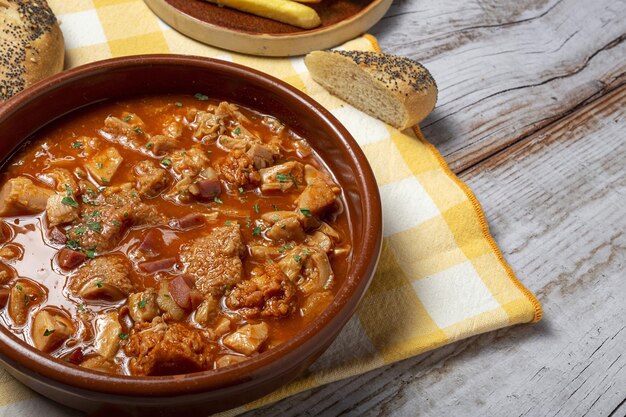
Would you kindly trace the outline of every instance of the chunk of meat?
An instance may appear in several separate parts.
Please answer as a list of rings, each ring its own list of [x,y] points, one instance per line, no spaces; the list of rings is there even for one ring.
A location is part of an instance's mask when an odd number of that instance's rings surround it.
[[[268,264],[265,265],[263,270],[257,270],[250,279],[242,281],[231,291],[226,299],[226,303],[229,308],[237,311],[246,318],[267,317],[274,317],[278,318],[288,316],[294,312],[297,304],[295,284],[285,275],[277,264]]]
[[[261,180],[261,176],[257,170],[254,167],[252,159],[241,150],[237,149],[231,151],[223,161],[217,165],[217,169],[221,178],[234,188],[245,187],[249,185],[256,186]]]
[[[58,253],[57,261],[60,267],[64,269],[72,269],[76,267],[82,263],[88,258],[86,254],[66,248],[62,248]]]
[[[171,269],[177,263],[177,259],[173,257],[168,258],[160,259],[152,261],[143,262],[138,265],[140,270],[146,273],[154,273],[158,271],[162,271]]]
[[[78,203],[71,197],[64,196],[59,194],[54,194],[48,198],[46,206],[46,213],[49,227],[54,227],[63,224],[71,223],[79,218],[79,212]]]
[[[118,353],[120,342],[120,334],[122,334],[122,328],[119,322],[119,316],[117,312],[111,312],[101,315],[96,321],[96,333],[94,345],[96,351],[101,356],[107,359],[111,359]]]
[[[171,162],[171,168],[177,175],[194,177],[210,166],[210,161],[205,151],[198,147],[193,147],[184,151],[169,153],[168,157]]]
[[[169,180],[169,176],[166,170],[156,166],[156,164],[149,160],[144,160],[134,166],[133,172],[135,179],[135,187],[141,195],[152,198],[155,197],[163,190],[167,187]]]
[[[111,182],[112,178],[117,171],[123,161],[123,158],[119,152],[115,147],[108,147],[95,155],[87,162],[86,167],[94,179],[101,185],[107,185]]]
[[[305,185],[304,178],[304,168],[302,163],[295,161],[289,161],[284,163],[275,165],[271,167],[259,170],[262,179],[261,190],[265,192],[278,191],[286,192],[292,190],[302,189]]]
[[[78,294],[85,299],[106,299],[116,301],[127,297],[133,290],[134,286],[130,277],[130,273],[132,268],[130,262],[124,255],[103,255],[91,260],[78,270],[72,278],[70,285],[71,291]]]
[[[32,214],[42,212],[46,207],[48,199],[54,194],[54,191],[34,184],[29,178],[23,177],[18,177],[8,180],[0,190],[0,216],[5,216],[25,214]]]
[[[306,298],[300,310],[301,313],[305,320],[309,321],[319,316],[328,305],[332,302],[333,298],[333,294],[329,291],[319,291],[311,294]]]
[[[175,140],[181,137],[183,132],[183,125],[179,120],[181,116],[169,116],[165,121],[162,130],[163,134],[170,138]]]
[[[303,263],[303,275],[304,279],[298,282],[298,286],[303,294],[308,295],[314,292],[328,290],[331,286],[333,282],[334,276],[327,254],[323,251],[318,249],[309,249],[310,255]]]
[[[35,316],[32,327],[32,337],[35,347],[41,351],[47,353],[52,351],[58,347],[73,334],[75,330],[71,320],[59,312],[54,312],[47,310],[40,310]]]
[[[143,237],[137,249],[143,256],[148,257],[153,257],[158,255],[158,249],[163,243],[162,232],[157,229],[150,229]]]
[[[180,275],[169,282],[169,289],[171,297],[178,305],[178,306],[187,311],[196,309],[202,302],[204,300],[202,296],[195,288],[195,279],[188,275]]]
[[[307,183],[306,187],[296,201],[297,206],[300,212],[303,217],[317,216],[321,216],[329,209],[333,207],[336,201],[336,197],[335,193],[339,192],[339,188],[333,184],[329,177],[310,165],[305,165],[305,178]]]
[[[334,246],[334,241],[327,235],[319,231],[316,231],[312,234],[307,236],[305,243],[309,246],[320,249],[327,253],[331,252]]]
[[[170,292],[169,287],[169,281],[161,281],[159,284],[159,290],[157,296],[157,303],[161,311],[163,312],[162,317],[163,320],[168,321],[172,320],[176,321],[180,321],[184,318],[186,314],[184,310],[175,302]]]
[[[243,266],[240,258],[243,256],[245,248],[238,225],[215,227],[207,236],[197,238],[181,247],[180,258],[188,273],[196,278],[196,286],[203,295],[221,296],[227,288],[234,286],[241,281],[243,274]]]
[[[289,241],[293,240],[300,241],[304,240],[306,236],[301,223],[296,217],[291,217],[275,222],[266,232],[267,237],[275,241]]]
[[[31,280],[20,279],[12,287],[8,305],[9,314],[14,323],[20,326],[26,324],[30,309],[44,301],[45,295],[44,289]]]
[[[71,228],[67,234],[70,240],[77,242],[80,248],[94,250],[98,252],[105,251],[116,246],[129,226],[166,224],[167,220],[165,216],[157,211],[154,206],[143,203],[137,192],[133,190],[132,185],[128,183],[117,187],[111,187],[100,194],[94,201],[94,205],[83,203],[80,223]]]
[[[110,374],[118,373],[118,366],[113,362],[107,358],[98,355],[85,359],[80,365],[81,367]]]
[[[257,324],[247,324],[243,326],[236,331],[224,337],[223,342],[225,346],[237,352],[242,353],[248,356],[256,352],[258,352],[262,345],[267,339],[269,335],[269,326],[264,322]]]
[[[318,184],[308,185],[301,194],[296,201],[298,208],[304,217],[317,216],[321,216],[331,208],[333,207],[336,201],[336,197],[330,186],[324,183],[320,183]]]
[[[207,297],[198,307],[194,315],[194,320],[202,326],[206,326],[212,323],[216,319],[217,315],[220,311],[220,303],[218,299],[211,297]]]
[[[157,302],[157,294],[155,290],[151,288],[149,288],[144,291],[132,294],[129,296],[128,301],[129,313],[132,319],[136,322],[149,322],[161,313],[160,312]]]
[[[202,199],[212,199],[220,195],[221,191],[221,186],[218,175],[214,169],[209,167],[200,172],[198,177],[195,178],[189,188],[189,192],[197,198]]]
[[[149,376],[170,375],[189,373],[210,369],[213,364],[215,347],[201,331],[187,326],[181,323],[175,323],[167,325],[155,318],[152,323],[139,323],[135,325],[124,351],[130,357],[129,368],[133,375]]]
[[[229,355],[224,355],[217,359],[216,362],[216,367],[218,368],[222,368],[239,363],[248,359],[244,356],[243,356],[228,354]]]
[[[261,143],[253,143],[247,151],[246,154],[250,157],[253,162],[254,167],[258,170],[271,166],[274,160],[275,154],[273,150],[268,146]]]
[[[67,193],[75,195],[80,195],[80,189],[77,180],[67,169],[61,168],[54,168],[47,170],[37,177],[45,183],[51,186],[59,193],[65,194]]]
[[[294,281],[298,278],[303,267],[303,263],[307,260],[311,253],[307,247],[301,246],[297,246],[286,252],[284,256],[278,263],[279,266],[284,273],[288,276],[290,280]]]
[[[123,120],[114,116],[109,116],[105,119],[103,128],[100,133],[107,139],[114,142],[117,142],[126,147],[133,149],[139,148],[141,143],[145,140],[146,135],[144,129],[145,125],[138,116],[134,115],[130,118],[128,113],[124,119],[128,118],[128,120]]]
[[[167,153],[174,149],[178,146],[178,142],[174,139],[169,136],[165,135],[156,135],[151,137],[149,141],[145,146],[149,150],[155,155],[162,155]]]
[[[50,230],[49,237],[50,242],[59,245],[65,245],[67,242],[67,237],[64,231],[58,227],[55,227]]]
[[[190,123],[190,127],[195,128],[193,135],[193,138],[200,139],[204,142],[216,139],[220,131],[220,127],[224,128],[220,124],[221,118],[210,112],[204,111],[197,111],[194,116],[194,120]]]
[[[180,218],[175,221],[175,226],[180,229],[186,230],[202,226],[206,224],[206,219],[204,214],[200,213],[190,213]]]

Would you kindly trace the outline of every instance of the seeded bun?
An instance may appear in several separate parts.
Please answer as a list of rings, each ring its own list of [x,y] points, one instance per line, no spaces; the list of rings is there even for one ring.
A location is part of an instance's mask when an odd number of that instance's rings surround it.
[[[45,0],[0,0],[0,102],[9,98],[35,82],[61,71],[63,67],[64,57],[64,40],[57,19]]]
[[[423,120],[433,109],[436,103],[438,90],[434,79],[425,67],[409,58],[373,52],[349,51],[314,51],[306,56],[305,63],[313,79],[335,95],[357,108],[401,130],[415,125]]]

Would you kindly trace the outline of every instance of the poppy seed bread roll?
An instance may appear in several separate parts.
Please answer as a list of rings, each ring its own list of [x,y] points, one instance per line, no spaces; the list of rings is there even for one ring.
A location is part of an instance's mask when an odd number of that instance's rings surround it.
[[[63,69],[64,55],[64,40],[57,19],[45,0],[0,0],[0,102],[8,99],[30,85]]]
[[[412,126],[422,121],[433,109],[436,103],[438,90],[434,79],[425,67],[413,60],[403,57],[373,52],[351,51],[314,51],[306,56],[305,63],[313,79],[335,95],[357,108],[401,130]]]

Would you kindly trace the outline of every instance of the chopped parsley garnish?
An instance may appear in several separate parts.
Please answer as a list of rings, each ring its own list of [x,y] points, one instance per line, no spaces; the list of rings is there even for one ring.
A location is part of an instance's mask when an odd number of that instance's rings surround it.
[[[104,183],[108,183],[111,182],[107,179],[103,177],[102,176],[101,181]]]
[[[200,93],[196,93],[195,95],[194,93],[194,98],[198,99],[196,100],[204,101],[208,100],[208,96],[205,95]]]
[[[66,245],[69,249],[76,250],[80,248],[80,244],[78,241],[74,240],[69,240],[66,244]]]
[[[91,249],[87,249],[89,250],[85,250],[85,254],[86,254],[88,258],[92,259],[95,258],[95,250]]]
[[[102,226],[101,222],[92,222],[90,223],[86,223],[86,226],[90,229],[97,233],[101,232],[102,228]]]
[[[177,102],[174,104],[178,107],[182,107],[183,105],[183,103],[181,102]]]
[[[111,222],[112,224],[113,225],[118,227],[122,224],[118,221],[115,220]]]
[[[55,332],[54,328],[53,330],[45,329],[44,334],[43,332],[43,336],[47,337],[54,333]]]
[[[124,340],[128,339],[129,335],[125,333],[119,333],[118,336],[120,339]]]
[[[259,226],[257,226],[253,228],[253,235],[256,236],[260,235],[262,231],[261,227]]]
[[[144,309],[146,307],[147,301],[145,298],[142,298],[137,304],[140,309]]]
[[[237,128],[233,130],[233,132],[234,134],[239,135],[241,134],[241,130],[240,127],[237,127]]]
[[[95,285],[96,285],[97,288],[101,288],[103,287],[103,283],[102,280],[98,280]]]
[[[256,204],[254,204],[253,208],[255,212],[255,213],[259,214],[260,210],[259,212],[259,207],[258,203]]]
[[[153,144],[152,142],[149,142],[144,146],[148,149],[152,148]]]
[[[66,182],[65,187],[65,189],[68,196],[72,196],[73,194],[73,192],[70,186]]]
[[[131,114],[128,115],[123,118],[124,121],[128,121],[132,119],[133,117],[133,115]]]
[[[289,177],[291,180],[296,190],[297,188],[298,190],[298,185],[295,179],[291,173],[289,173]]]
[[[16,285],[16,287],[19,291],[23,291],[23,287],[20,285]]]
[[[162,164],[166,166],[171,166],[172,162],[171,159],[167,158],[166,158],[162,160],[161,163]]]
[[[286,174],[280,173],[276,175],[276,179],[280,182],[283,183],[289,181],[289,177]]]
[[[81,303],[81,304],[78,305],[78,311],[83,311],[85,309],[85,305]]]
[[[215,196],[213,200],[215,203],[222,204],[223,204],[223,201],[216,196],[216,198]]]
[[[144,130],[139,127],[134,127],[133,130],[136,133],[140,134],[144,134],[145,132]]]
[[[212,150],[207,150],[207,152],[206,150],[207,154],[211,154],[212,152]]]
[[[296,262],[300,263],[302,259],[302,257],[298,255],[294,255],[293,258]]]
[[[24,294],[24,304],[27,305],[29,304],[30,300],[27,294]]]
[[[61,202],[63,203],[61,204],[67,205],[72,207],[77,208],[79,207],[78,203],[71,197],[64,197]]]
[[[101,163],[97,163],[97,167],[100,169],[104,168],[103,167],[103,164]]]
[[[74,229],[74,233],[76,233],[78,235],[84,235],[86,233],[86,229],[81,225],[79,226],[78,226]]]
[[[287,250],[291,249],[291,246],[289,245],[285,245],[279,249],[279,252],[282,253],[286,251]]]
[[[279,211],[279,207],[275,204],[272,204],[272,206],[275,211]]]
[[[238,190],[240,194],[243,194],[244,193],[244,189],[241,187],[239,187]]]
[[[97,210],[94,210],[91,215],[91,217],[97,217],[101,215],[101,212]]]
[[[225,221],[224,225],[228,226],[232,225],[232,223],[229,219],[229,221]]]
[[[83,147],[81,146],[83,146],[81,142],[77,141],[72,144],[72,148],[79,149]]]
[[[310,217],[312,216],[311,212],[309,208],[300,208],[300,212],[306,217]]]

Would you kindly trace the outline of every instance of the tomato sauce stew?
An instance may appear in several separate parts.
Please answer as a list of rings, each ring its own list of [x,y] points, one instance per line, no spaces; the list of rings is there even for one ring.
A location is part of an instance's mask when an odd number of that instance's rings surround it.
[[[329,305],[346,272],[351,254],[349,218],[340,186],[306,141],[275,118],[198,94],[143,97],[101,104],[75,112],[37,133],[4,166],[0,175],[0,322],[15,335],[45,353],[79,366],[108,373],[144,376],[181,374],[221,368],[238,363],[289,340]]]

